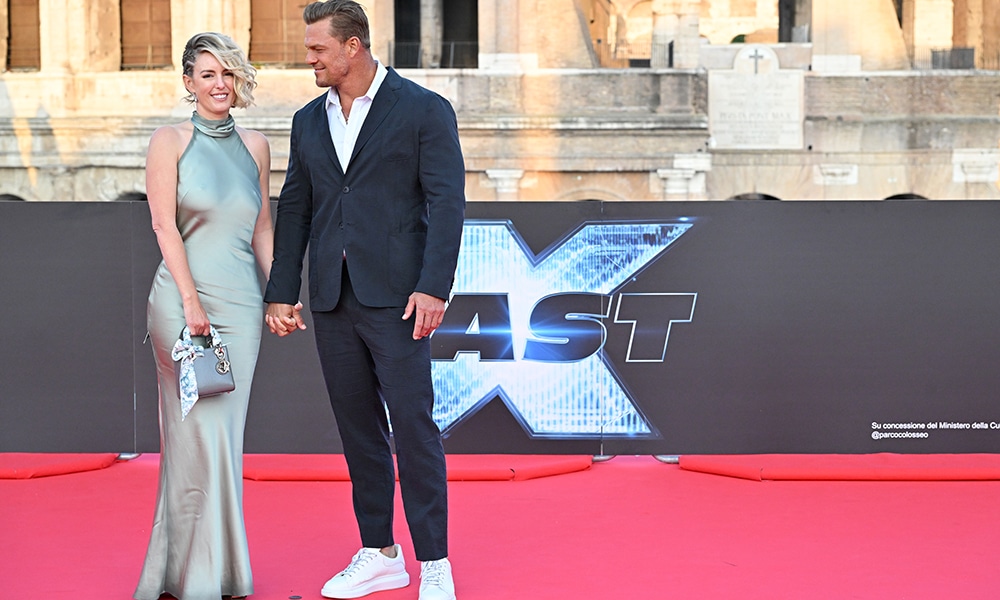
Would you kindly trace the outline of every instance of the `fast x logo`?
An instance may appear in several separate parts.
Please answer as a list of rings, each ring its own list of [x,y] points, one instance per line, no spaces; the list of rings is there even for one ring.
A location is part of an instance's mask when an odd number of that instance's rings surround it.
[[[552,438],[626,436],[652,437],[658,434],[639,410],[605,355],[606,320],[631,327],[625,362],[663,362],[672,324],[692,321],[696,298],[696,293],[615,293],[692,227],[690,219],[673,222],[615,222],[587,223],[537,256],[531,252],[509,221],[468,221],[465,225],[453,296],[443,322],[432,337],[432,372],[436,393],[434,418],[444,433],[498,395],[531,437]]]

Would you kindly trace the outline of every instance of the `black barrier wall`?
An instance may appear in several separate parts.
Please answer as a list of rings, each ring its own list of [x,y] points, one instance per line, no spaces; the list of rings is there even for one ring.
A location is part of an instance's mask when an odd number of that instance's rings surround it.
[[[1000,256],[1000,202],[783,202],[470,203],[453,303],[432,342],[438,418],[449,453],[603,453],[608,454],[958,452],[1000,452],[1000,420],[997,325],[1000,320],[1000,282],[994,273]],[[0,298],[6,316],[0,354],[0,451],[155,452],[159,449],[155,374],[150,346],[144,345],[146,296],[159,256],[145,203],[0,203]],[[311,330],[280,339],[265,333],[248,414],[246,452],[340,452],[341,448],[315,354]]]

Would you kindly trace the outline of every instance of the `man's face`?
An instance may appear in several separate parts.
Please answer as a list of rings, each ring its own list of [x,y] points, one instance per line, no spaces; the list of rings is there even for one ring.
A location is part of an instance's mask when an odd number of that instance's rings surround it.
[[[355,53],[352,49],[351,40],[342,42],[330,35],[329,20],[324,20],[307,25],[305,37],[306,61],[313,68],[317,87],[335,87],[341,84],[347,76],[351,60]]]

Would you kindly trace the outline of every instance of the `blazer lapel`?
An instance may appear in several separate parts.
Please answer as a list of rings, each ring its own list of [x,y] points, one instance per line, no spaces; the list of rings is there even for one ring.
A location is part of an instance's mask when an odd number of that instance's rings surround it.
[[[394,69],[388,67],[388,72],[374,98],[371,106],[360,131],[351,158],[352,162],[397,103],[398,99],[397,91],[401,84],[401,79]]]
[[[316,102],[316,106],[309,116],[307,124],[312,131],[320,138],[319,143],[325,153],[341,175],[344,173],[331,138],[329,123],[326,108],[326,93]]]

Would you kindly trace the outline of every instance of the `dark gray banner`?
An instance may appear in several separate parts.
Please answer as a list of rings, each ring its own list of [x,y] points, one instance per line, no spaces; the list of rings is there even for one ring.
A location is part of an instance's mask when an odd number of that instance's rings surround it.
[[[587,453],[594,454],[996,452],[1000,449],[996,324],[1000,319],[1000,285],[994,271],[1000,255],[1000,204],[993,202],[749,202],[571,203],[470,203],[454,293],[445,322],[432,339],[438,420],[452,453]],[[159,256],[145,203],[0,203],[0,295],[7,317],[0,353],[0,451],[158,451],[155,371],[149,346],[144,344],[146,295]],[[247,452],[337,452],[341,449],[315,353],[311,331],[282,338],[264,335],[248,419]]]

